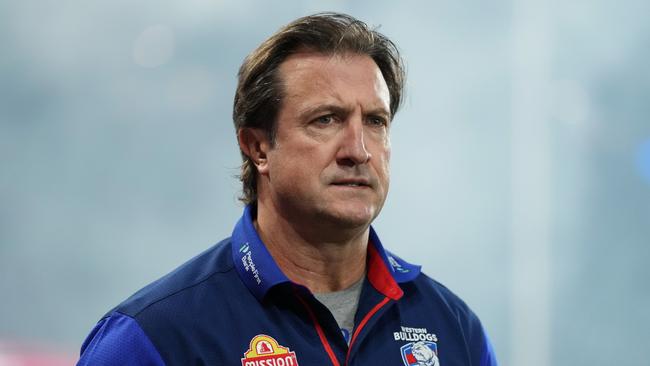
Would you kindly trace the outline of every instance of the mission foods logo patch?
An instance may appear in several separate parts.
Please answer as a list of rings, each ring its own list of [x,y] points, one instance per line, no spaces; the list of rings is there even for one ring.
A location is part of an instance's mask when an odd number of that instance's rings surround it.
[[[289,348],[279,345],[275,339],[267,335],[262,334],[254,337],[251,341],[248,349],[241,360],[243,366],[298,366],[298,364],[295,352],[291,352]]]

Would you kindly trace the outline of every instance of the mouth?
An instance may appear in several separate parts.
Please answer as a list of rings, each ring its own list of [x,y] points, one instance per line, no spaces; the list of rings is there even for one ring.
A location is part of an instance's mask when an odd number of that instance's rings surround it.
[[[372,185],[366,180],[362,179],[344,179],[342,180],[338,180],[331,183],[331,185],[343,187],[360,188],[368,188]]]

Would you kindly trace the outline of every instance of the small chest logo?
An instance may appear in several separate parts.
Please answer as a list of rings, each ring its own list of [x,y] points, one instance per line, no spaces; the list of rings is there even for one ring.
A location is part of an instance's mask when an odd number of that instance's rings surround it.
[[[403,361],[405,366],[440,366],[439,360],[437,354],[437,344],[429,341],[419,341],[406,344],[400,348]]]
[[[291,352],[289,348],[281,346],[279,344],[275,339],[267,335],[261,334],[254,337],[251,341],[248,349],[241,360],[243,366],[298,366],[298,364],[295,352]]]
[[[417,328],[401,326],[399,331],[394,332],[394,340],[400,342],[409,342],[400,347],[400,352],[405,366],[440,366],[437,343],[438,341],[436,334],[431,333],[425,328]]]

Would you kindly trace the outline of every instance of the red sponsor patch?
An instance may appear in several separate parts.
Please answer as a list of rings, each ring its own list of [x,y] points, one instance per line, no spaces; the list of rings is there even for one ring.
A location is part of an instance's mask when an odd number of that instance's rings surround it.
[[[254,337],[250,342],[248,350],[244,353],[244,357],[241,358],[242,366],[298,366],[296,355],[287,347],[282,346],[273,338],[267,335],[261,334]]]

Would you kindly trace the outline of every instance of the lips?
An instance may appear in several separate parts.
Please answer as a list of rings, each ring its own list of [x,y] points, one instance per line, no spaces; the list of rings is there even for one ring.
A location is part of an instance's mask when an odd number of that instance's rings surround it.
[[[370,182],[366,179],[360,178],[352,178],[350,179],[338,179],[332,182],[331,184],[336,186],[353,187],[369,187],[371,186]]]

